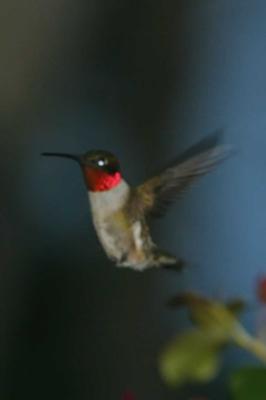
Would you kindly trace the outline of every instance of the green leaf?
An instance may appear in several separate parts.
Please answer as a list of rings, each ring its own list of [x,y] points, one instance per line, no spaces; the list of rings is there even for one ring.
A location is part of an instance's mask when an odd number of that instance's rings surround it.
[[[224,305],[220,303],[212,301],[201,303],[197,305],[193,306],[191,311],[194,321],[203,329],[214,331],[221,336],[228,340],[238,324],[237,320],[233,313]]]
[[[179,386],[191,382],[207,382],[215,376],[219,368],[219,351],[221,347],[221,341],[214,336],[206,334],[207,333],[198,330],[194,330],[178,336],[168,345],[162,353],[159,362],[159,367],[162,378],[170,385]]]
[[[253,368],[242,368],[236,372],[231,376],[230,383],[230,387],[233,399],[234,400],[266,400],[266,368]]]
[[[210,333],[211,331],[214,335],[222,337],[220,338],[228,341],[239,331],[239,322],[236,316],[237,314],[243,306],[243,302],[240,303],[240,299],[236,299],[227,304],[222,303],[205,297],[193,292],[185,292],[187,293],[180,294],[171,299],[168,303],[169,306],[176,307],[187,306],[193,323],[199,328],[205,330]]]
[[[210,299],[193,292],[187,292],[176,296],[167,304],[174,308],[183,306],[187,307],[192,321],[197,329],[180,335],[166,347],[160,358],[160,370],[163,378],[169,385],[181,385],[190,382],[206,382],[212,379],[218,371],[219,365],[219,356],[222,349],[225,345],[232,344],[239,346],[254,355],[263,362],[266,362],[266,347],[264,343],[247,332],[238,319],[238,314],[242,309],[244,305],[239,299],[235,299],[228,303],[224,304],[221,302]],[[266,400],[266,396],[259,400]]]

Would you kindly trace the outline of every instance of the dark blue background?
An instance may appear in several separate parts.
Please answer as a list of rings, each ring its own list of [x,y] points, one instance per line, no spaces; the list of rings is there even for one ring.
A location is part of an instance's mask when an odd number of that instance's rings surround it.
[[[2,174],[0,204],[1,238],[0,295],[0,394],[2,399],[119,399],[123,390],[130,387],[138,399],[176,399],[178,394],[163,386],[157,371],[157,356],[163,344],[187,324],[182,313],[176,315],[165,308],[165,301],[180,289],[195,289],[222,299],[240,295],[253,303],[255,279],[265,270],[266,254],[265,240],[266,226],[265,208],[266,84],[266,6],[264,1],[185,1],[51,0],[3,0],[0,7],[1,20],[0,161]],[[237,154],[212,174],[204,178],[171,209],[165,218],[154,223],[154,236],[162,247],[189,260],[190,266],[181,276],[165,271],[149,271],[142,274],[116,268],[107,260],[98,243],[91,224],[86,193],[78,167],[67,161],[40,158],[41,151],[81,152],[94,148],[110,149],[120,157],[126,179],[133,184],[140,182],[189,146],[219,128],[224,128],[224,141],[235,146]],[[230,352],[226,355],[222,377],[211,386],[213,398],[227,398],[224,380],[229,369],[248,359],[239,352]],[[195,388],[191,392],[202,394],[209,392],[207,388]],[[253,316],[250,312],[245,322],[253,329]],[[188,393],[177,398],[188,399]]]

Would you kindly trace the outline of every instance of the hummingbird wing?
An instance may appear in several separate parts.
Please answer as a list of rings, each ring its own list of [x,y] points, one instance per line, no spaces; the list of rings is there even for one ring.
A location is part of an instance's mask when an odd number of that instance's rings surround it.
[[[158,175],[151,178],[135,188],[135,193],[133,196],[133,207],[142,214],[153,216],[163,216],[169,204],[175,200],[178,196],[194,182],[196,178],[209,172],[218,164],[228,157],[232,152],[232,147],[219,144],[220,133],[216,133],[208,137],[192,147],[178,158],[173,164]]]

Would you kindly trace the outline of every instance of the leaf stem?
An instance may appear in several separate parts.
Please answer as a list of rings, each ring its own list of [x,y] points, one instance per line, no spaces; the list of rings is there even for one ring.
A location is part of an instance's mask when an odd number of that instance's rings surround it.
[[[236,335],[234,335],[233,339],[237,345],[245,349],[256,356],[257,358],[265,363],[266,363],[266,345],[259,339],[248,334],[249,333],[242,329],[238,331]]]

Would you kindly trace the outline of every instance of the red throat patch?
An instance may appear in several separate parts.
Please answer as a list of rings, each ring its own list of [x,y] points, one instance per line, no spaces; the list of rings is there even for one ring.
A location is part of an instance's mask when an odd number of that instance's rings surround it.
[[[118,185],[121,181],[122,177],[120,172],[116,172],[112,174],[109,173],[98,169],[96,169],[89,167],[85,167],[83,170],[86,185],[88,189],[89,190],[94,192],[101,191],[106,191],[111,189]]]

